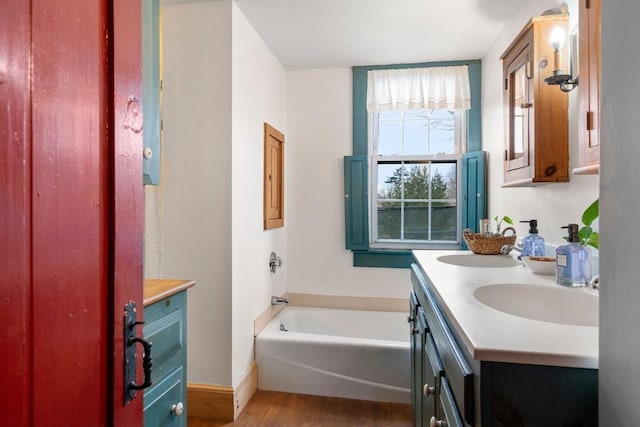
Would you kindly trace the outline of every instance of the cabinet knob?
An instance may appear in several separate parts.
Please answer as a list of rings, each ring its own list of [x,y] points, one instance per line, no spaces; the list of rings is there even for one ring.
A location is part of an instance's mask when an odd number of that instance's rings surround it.
[[[180,416],[181,416],[184,410],[184,406],[182,402],[178,402],[177,404],[172,405],[171,410],[172,413],[179,417]]]
[[[432,416],[429,423],[429,427],[447,427],[447,425],[446,421],[442,420],[438,420],[435,416]]]
[[[427,397],[431,395],[435,395],[435,387],[431,387],[427,384],[424,384],[423,389],[423,394],[426,398]]]
[[[413,327],[412,329],[411,327],[411,335],[414,335],[419,333],[420,332],[418,328]]]
[[[143,151],[143,157],[148,160],[149,159],[151,159],[153,155],[153,152],[151,148],[147,147],[145,147]]]

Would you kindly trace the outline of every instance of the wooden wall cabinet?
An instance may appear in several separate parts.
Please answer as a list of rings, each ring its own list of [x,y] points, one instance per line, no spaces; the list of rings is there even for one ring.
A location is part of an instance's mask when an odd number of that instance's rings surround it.
[[[284,226],[284,134],[279,131],[267,123],[264,123],[264,161],[263,216],[264,228],[265,230]]]
[[[600,127],[600,114],[599,110],[600,98],[600,62],[601,54],[600,39],[601,35],[600,24],[601,9],[600,0],[579,0],[579,113],[578,126],[579,162],[578,167],[573,170],[573,174],[599,174],[600,142],[599,133]]]
[[[506,140],[504,156],[504,186],[527,186],[543,183],[569,181],[568,120],[568,96],[556,86],[547,85],[543,80],[552,74],[554,69],[554,52],[549,40],[551,31],[557,26],[561,26],[566,34],[568,18],[567,14],[536,16],[529,21],[502,55],[504,80],[503,85],[506,131]],[[565,69],[566,54],[561,54],[559,69]]]

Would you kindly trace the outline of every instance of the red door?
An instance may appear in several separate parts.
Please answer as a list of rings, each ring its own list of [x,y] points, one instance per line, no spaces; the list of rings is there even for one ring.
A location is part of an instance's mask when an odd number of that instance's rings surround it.
[[[124,406],[123,351],[123,307],[130,299],[142,307],[142,225],[143,213],[141,153],[141,95],[140,0],[2,0],[0,19],[0,367],[0,407],[3,426],[142,426],[142,394]]]

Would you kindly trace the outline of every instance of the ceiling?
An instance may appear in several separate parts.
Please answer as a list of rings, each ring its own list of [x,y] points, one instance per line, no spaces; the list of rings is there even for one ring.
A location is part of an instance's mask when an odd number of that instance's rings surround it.
[[[386,64],[482,58],[509,18],[523,3],[537,0],[235,0],[236,4],[286,70],[347,67],[358,65]]]

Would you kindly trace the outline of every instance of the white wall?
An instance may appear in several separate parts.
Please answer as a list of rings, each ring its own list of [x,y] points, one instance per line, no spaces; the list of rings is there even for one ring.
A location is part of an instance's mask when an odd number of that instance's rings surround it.
[[[640,28],[637,23],[640,18],[640,2],[621,0],[602,0],[601,143],[601,219],[600,223],[601,241],[600,340],[599,404],[600,426],[634,427],[640,425],[640,370],[637,363],[640,358],[640,287],[638,283],[640,268],[638,257],[640,250],[640,235],[637,224],[640,207],[640,191],[637,186],[640,179],[640,139],[638,132],[638,118],[640,114],[640,87],[637,83],[637,70],[640,66]]]
[[[231,4],[227,2],[201,2],[197,3],[172,5],[163,7],[164,77],[163,107],[164,129],[161,199],[156,207],[162,214],[164,278],[196,279],[197,285],[188,291],[188,381],[231,385],[232,306],[231,233],[232,200],[231,195],[232,164],[231,151],[232,132],[231,125],[232,99],[231,78]]]
[[[510,43],[532,16],[539,15],[546,10],[561,6],[564,2],[555,0],[542,0],[526,3],[500,34],[491,48],[482,60],[483,86],[483,149],[489,152],[489,202],[488,211],[489,217],[508,215],[515,221],[534,219],[538,220],[540,235],[546,239],[547,243],[557,245],[564,243],[562,237],[566,235],[566,231],[559,228],[571,222],[581,224],[581,214],[598,196],[598,176],[570,176],[570,182],[549,184],[528,188],[501,188],[503,181],[503,168],[502,155],[504,148],[505,134],[502,85],[502,64],[499,58]],[[576,131],[577,121],[576,114],[578,89],[570,93],[570,169],[576,167],[578,158]],[[525,236],[528,230],[528,224],[517,224],[516,228],[519,236]]]
[[[186,1],[164,0],[163,5],[164,92],[163,105],[164,130],[161,186],[146,188],[145,277],[195,279],[198,285],[188,291],[188,381],[193,382],[236,386],[248,370],[253,360],[253,320],[270,305],[270,296],[287,292],[287,248],[286,235],[288,216],[285,211],[285,228],[263,231],[262,201],[263,183],[263,131],[265,121],[286,134],[286,73],[232,1]],[[271,250],[284,257],[284,265],[274,274],[269,273],[268,262]],[[286,138],[285,159],[289,143]]]
[[[344,217],[343,156],[352,154],[352,74],[350,68],[288,72],[287,126],[288,130],[287,164],[288,206],[288,292],[329,295],[408,298],[410,286],[409,270],[353,267],[351,252],[344,249]]]
[[[286,104],[286,75],[284,70],[233,2],[232,91],[233,95],[232,118],[232,207],[233,217],[230,224],[232,232],[232,278],[233,386],[237,385],[253,362],[253,320],[269,306],[271,296],[284,294],[287,289],[287,272],[290,264],[286,239],[291,216],[286,209],[289,198],[286,192],[291,176],[285,163],[285,227],[263,231],[263,162],[264,122],[268,123],[285,134],[285,161],[294,142],[290,140],[287,131]],[[268,266],[269,256],[273,250],[283,258],[283,266],[274,274],[270,273]]]

